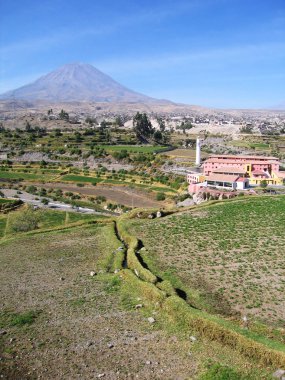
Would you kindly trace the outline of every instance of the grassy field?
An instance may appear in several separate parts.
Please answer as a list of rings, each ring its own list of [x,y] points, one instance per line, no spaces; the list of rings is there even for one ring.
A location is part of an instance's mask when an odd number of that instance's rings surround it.
[[[144,146],[130,145],[96,145],[96,147],[102,148],[106,150],[108,152],[119,152],[123,150],[125,150],[130,153],[153,153],[162,151],[168,147],[160,146],[147,146],[149,145]]]
[[[66,227],[72,223],[81,222],[87,222],[91,220],[100,220],[105,218],[104,216],[100,216],[89,214],[81,214],[73,212],[67,212],[50,210],[46,209],[47,210],[36,210],[34,215],[37,215],[39,221],[38,226],[37,233],[44,229],[56,228],[61,227]],[[0,215],[0,238],[9,237],[14,237],[16,233],[10,227],[10,220],[16,218],[14,217],[22,212],[21,210],[16,213],[14,212],[4,215]],[[26,208],[23,206],[22,210]],[[18,232],[19,234],[22,232]]]
[[[20,180],[18,179],[29,180],[44,180],[48,178],[50,178],[50,176],[40,174],[28,173],[20,172],[4,171],[0,171],[0,179],[15,179]]]
[[[103,181],[104,180],[100,178],[83,176],[82,175],[66,174],[68,175],[63,175],[61,178],[62,181],[78,182],[95,183],[99,183]]]
[[[68,174],[61,177],[60,180],[70,182],[86,183],[95,184],[100,183],[104,184],[117,185],[124,185],[134,187],[156,191],[163,191],[168,192],[175,193],[177,192],[173,189],[169,187],[161,185],[162,186],[155,186],[144,184],[132,182],[131,180],[127,181],[110,179],[104,178],[90,177],[78,175]]]
[[[236,140],[230,142],[229,145],[236,147],[242,148],[253,149],[262,151],[269,151],[271,148],[270,144],[268,143],[263,142],[261,139],[254,139],[257,141],[254,141]],[[269,154],[268,152],[266,153]]]
[[[285,314],[285,275],[284,252],[285,236],[284,232],[285,214],[285,197],[274,197],[253,198],[239,201],[220,203],[210,206],[201,207],[191,211],[152,221],[133,220],[132,225],[132,232],[144,242],[146,249],[141,254],[151,269],[165,279],[169,279],[184,287],[188,294],[190,302],[199,307],[225,314],[234,314],[248,315],[251,319],[265,322],[270,325],[284,327]]]
[[[25,379],[42,378],[49,379],[98,378],[100,374],[109,379],[120,379],[135,378],[136,374],[141,379],[201,379],[207,374],[212,379],[222,379],[214,374],[217,368],[220,375],[231,374],[230,378],[259,380],[270,378],[269,373],[233,350],[217,342],[209,342],[201,337],[194,343],[189,338],[190,331],[185,335],[168,330],[164,330],[154,305],[145,304],[141,311],[135,310],[134,305],[141,302],[138,289],[132,287],[118,275],[107,273],[114,251],[121,244],[115,236],[112,223],[87,225],[68,229],[32,234],[23,234],[14,239],[0,241],[0,257],[3,270],[0,279],[0,294],[1,298],[0,327],[6,333],[0,336],[1,357],[0,370],[4,378]],[[56,214],[46,216],[48,226],[57,226],[63,224],[63,218]],[[158,322],[152,325],[146,319],[152,315]],[[99,274],[90,276],[92,270]]]

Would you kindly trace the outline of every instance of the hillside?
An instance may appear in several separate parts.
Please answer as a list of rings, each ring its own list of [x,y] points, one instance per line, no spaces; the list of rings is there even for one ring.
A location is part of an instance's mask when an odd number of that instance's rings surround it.
[[[199,299],[199,288],[188,293],[190,283],[187,279],[188,265],[184,258],[186,252],[192,256],[188,246],[179,244],[169,251],[162,236],[168,236],[170,242],[178,238],[182,242],[182,234],[195,236],[196,241],[201,229],[198,225],[206,217],[203,230],[210,232],[209,228],[218,217],[221,223],[216,227],[225,230],[225,220],[235,207],[257,210],[248,214],[250,224],[261,213],[278,208],[279,203],[284,201],[284,197],[268,197],[265,202],[260,198],[223,202],[216,205],[204,205],[151,221],[144,212],[137,219],[137,211],[122,217],[112,219],[55,211],[33,211],[40,217],[39,229],[29,232],[13,232],[13,222],[23,215],[24,209],[0,216],[0,259],[4,269],[0,281],[2,304],[0,316],[0,342],[2,347],[0,368],[5,378],[25,378],[66,379],[78,377],[87,378],[127,379],[138,375],[142,379],[184,379],[215,380],[224,378],[249,380],[270,379],[273,371],[285,365],[285,338],[280,329],[256,323],[251,317],[249,325],[245,330],[238,319],[215,315],[215,305],[207,305],[207,298],[200,298],[195,307],[193,303]],[[271,237],[274,230],[274,242],[284,239],[280,224],[284,217],[281,209],[276,219],[270,218],[269,229],[262,225],[260,232],[265,240]],[[203,257],[204,248],[200,248],[199,272],[204,273],[205,261]],[[248,240],[238,234],[234,242],[236,246],[248,244]],[[272,267],[281,266],[277,250],[271,258]],[[175,270],[180,264],[178,256],[184,260],[182,277]],[[230,285],[234,284],[225,262],[224,273]],[[283,302],[277,292],[270,302]],[[170,223],[181,221],[175,230]],[[222,242],[221,235],[216,235],[217,244]],[[170,258],[171,262],[165,267],[165,260]],[[250,258],[258,263],[253,252]],[[197,272],[190,275],[197,278]],[[136,236],[143,240],[137,242]],[[260,268],[267,264],[262,262]]]
[[[155,267],[159,276],[176,277],[183,283],[185,291],[189,293],[189,302],[198,307],[213,312],[234,316],[241,319],[246,314],[251,321],[261,322],[271,326],[284,327],[285,314],[285,269],[283,252],[285,235],[283,229],[285,202],[285,196],[278,197],[260,197],[202,206],[183,213],[176,214],[167,218],[144,222],[136,220],[132,224],[132,232],[144,242],[146,249],[142,254],[151,267]],[[160,245],[155,244],[160,238]]]
[[[131,90],[120,84],[107,75],[97,69],[91,65],[80,63],[75,63],[71,64],[67,64],[41,77],[32,83],[0,95],[0,99],[18,99],[28,101],[37,101],[42,100],[46,101],[59,102],[89,101],[96,102],[126,102],[149,103],[156,102],[157,100]]]

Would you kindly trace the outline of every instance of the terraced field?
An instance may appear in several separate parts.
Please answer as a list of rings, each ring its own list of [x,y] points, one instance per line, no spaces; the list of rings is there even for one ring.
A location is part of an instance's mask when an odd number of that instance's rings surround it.
[[[42,213],[38,229],[30,232],[12,233],[9,229],[9,221],[21,213],[21,209],[1,217],[2,235],[0,242],[0,259],[3,270],[0,277],[1,306],[0,311],[0,371],[6,379],[32,379],[36,378],[55,379],[86,378],[129,379],[138,377],[142,379],[220,379],[224,378],[250,380],[270,379],[274,368],[273,364],[283,360],[278,352],[273,353],[268,348],[284,351],[281,337],[268,337],[234,327],[241,334],[239,348],[227,343],[226,330],[230,334],[236,334],[230,330],[234,325],[229,321],[223,321],[207,314],[190,307],[175,295],[169,297],[167,282],[149,283],[146,277],[156,278],[145,270],[146,279],[140,278],[141,266],[129,248],[126,263],[124,244],[119,238],[124,230],[125,222],[129,223],[127,215],[115,220],[95,218],[91,216],[54,211],[33,211]],[[189,213],[156,220],[138,221],[144,226],[147,234],[153,227],[156,234],[159,223],[171,223],[174,218],[189,217]],[[222,335],[217,337],[202,333],[198,323],[205,323],[210,330],[223,331]],[[130,248],[135,242],[135,237],[129,237],[126,229],[125,243]],[[252,352],[250,346],[257,342],[265,343],[267,351],[257,344]],[[245,339],[247,335],[254,340],[252,344]],[[263,356],[256,358],[255,349]],[[137,220],[131,220],[131,225],[136,226]],[[90,271],[95,271],[96,275],[90,277]],[[196,213],[191,218],[202,217]],[[172,235],[168,233],[168,238],[172,240]],[[185,317],[181,317],[180,310]]]
[[[278,197],[263,197],[224,202],[198,208],[161,219],[156,219],[152,221],[133,220],[131,224],[131,231],[143,241],[146,251],[141,251],[142,256],[152,270],[163,277],[183,284],[188,294],[190,301],[197,306],[224,314],[237,315],[247,315],[252,319],[285,328],[285,261],[284,257],[285,235],[285,196]]]
[[[119,152],[123,150],[125,150],[130,153],[151,153],[163,151],[168,148],[165,146],[153,146],[147,145],[143,146],[135,145],[97,145],[98,148],[102,148],[106,150],[108,152]]]

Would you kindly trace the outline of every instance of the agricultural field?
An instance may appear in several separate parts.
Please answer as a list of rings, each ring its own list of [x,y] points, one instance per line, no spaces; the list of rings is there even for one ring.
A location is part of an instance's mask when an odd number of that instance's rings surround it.
[[[282,148],[280,148],[284,143],[284,136],[272,136],[268,135],[268,136],[264,135],[258,136],[249,135],[241,139],[233,140],[228,141],[226,145],[239,148],[243,150],[247,150],[252,153],[257,152],[257,154],[266,155],[271,155],[278,156],[282,157]]]
[[[13,180],[33,180],[31,181],[38,180],[44,180],[50,178],[52,178],[51,177],[45,174],[44,175],[42,174],[31,173],[11,171],[0,171],[0,178],[6,180],[4,179]]]
[[[144,188],[140,188],[129,185],[130,186],[106,186],[98,184],[97,186],[88,186],[86,185],[82,187],[71,183],[48,183],[44,185],[46,189],[54,188],[52,189],[60,189],[65,192],[72,192],[75,194],[80,194],[84,200],[85,197],[89,198],[104,197],[109,201],[115,203],[113,204],[125,205],[128,207],[144,207],[148,208],[153,207],[163,207],[166,203],[159,201],[157,201],[154,194],[147,192]]]
[[[108,152],[119,152],[123,150],[124,150],[130,153],[158,153],[168,148],[164,146],[158,146],[140,145],[142,146],[136,145],[98,145],[98,149],[99,148],[105,149]]]
[[[173,204],[173,197],[178,194],[180,190],[185,188],[185,184],[184,177],[173,175],[166,175],[157,171],[155,166],[148,169],[141,167],[136,170],[127,171],[123,170],[117,172],[114,170],[108,170],[102,166],[96,171],[94,170],[60,166],[56,169],[54,164],[45,164],[49,167],[42,168],[37,164],[30,165],[26,170],[24,165],[5,165],[0,173],[0,178],[2,181],[2,188],[6,188],[11,187],[16,190],[25,190],[31,188],[38,187],[42,190],[37,195],[49,197],[49,193],[43,192],[48,189],[58,189],[63,197],[63,191],[70,193],[71,191],[83,202],[89,202],[89,206],[93,208],[90,199],[98,196],[106,198],[106,204],[112,202],[129,207],[150,207],[159,206],[158,201],[167,198],[167,203]],[[50,194],[51,198],[59,198],[58,194]]]
[[[168,152],[162,153],[172,158],[179,158],[188,159],[192,161],[195,161],[196,153],[196,151],[197,150],[188,148],[186,149],[177,148]],[[202,158],[206,158],[210,155],[205,152],[201,151],[201,156]]]
[[[67,227],[71,224],[78,222],[87,222],[93,220],[100,220],[106,217],[98,215],[81,214],[73,212],[58,211],[46,209],[36,209],[33,213],[38,225],[39,230],[45,229],[56,228],[60,228]],[[0,238],[10,238],[15,236],[22,231],[16,231],[11,227],[14,221],[24,214],[28,206],[22,206],[18,211],[5,214],[0,214]]]
[[[109,268],[113,267],[114,253],[123,243],[116,238],[112,221],[87,224],[68,228],[65,213],[47,212],[38,230],[6,237],[0,241],[0,257],[3,270],[0,279],[1,308],[0,313],[0,328],[2,332],[0,339],[0,370],[5,378],[21,378],[29,379],[40,378],[51,379],[90,378],[125,379],[138,377],[142,379],[171,379],[175,378],[218,379],[222,376],[233,376],[228,378],[250,380],[270,379],[272,371],[263,368],[234,350],[218,342],[210,342],[201,336],[195,344],[189,337],[190,331],[185,334],[178,330],[174,332],[171,325],[167,327],[152,304],[145,303],[143,308],[137,309],[133,306],[140,302],[137,292],[122,276],[109,272]],[[147,319],[153,315],[158,321],[152,325]],[[98,274],[90,277],[90,271],[94,271]]]
[[[248,316],[250,320],[259,321],[271,326],[284,327],[285,313],[285,264],[284,257],[285,235],[284,231],[285,219],[285,197],[280,195],[275,197],[262,197],[222,202],[211,205],[205,205],[161,219],[156,219],[152,221],[133,220],[131,224],[131,231],[143,241],[146,251],[141,251],[141,255],[153,272],[159,275],[181,285],[187,294],[189,302],[199,308],[225,315],[231,315],[240,318],[244,315]]]

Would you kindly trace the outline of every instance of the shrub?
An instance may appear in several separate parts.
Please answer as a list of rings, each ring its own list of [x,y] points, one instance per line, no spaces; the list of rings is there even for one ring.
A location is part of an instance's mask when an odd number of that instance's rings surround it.
[[[9,222],[9,227],[11,231],[16,232],[25,232],[29,231],[34,230],[38,228],[38,224],[41,218],[41,214],[33,209],[31,206],[28,206],[23,210],[10,215]]]
[[[157,192],[156,199],[158,201],[162,201],[166,199],[164,198],[166,198],[164,193],[163,192],[159,192],[158,194]]]

